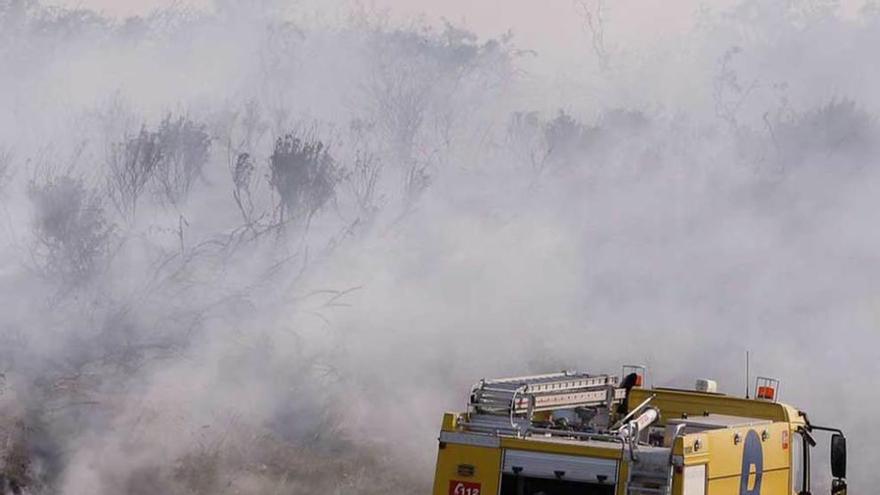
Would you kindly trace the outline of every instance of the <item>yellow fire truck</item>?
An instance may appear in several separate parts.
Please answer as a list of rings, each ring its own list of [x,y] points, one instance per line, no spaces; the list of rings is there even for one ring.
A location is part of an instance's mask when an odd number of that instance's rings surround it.
[[[621,381],[614,375],[570,372],[481,381],[472,388],[466,412],[445,414],[442,421],[433,495],[811,495],[811,454],[818,432],[831,432],[832,495],[846,495],[846,440],[841,430],[812,424],[804,412],[777,401],[779,381],[761,377],[757,379],[754,398],[739,398],[718,393],[714,381],[700,379],[693,390],[643,387],[648,371],[641,366],[624,366]]]

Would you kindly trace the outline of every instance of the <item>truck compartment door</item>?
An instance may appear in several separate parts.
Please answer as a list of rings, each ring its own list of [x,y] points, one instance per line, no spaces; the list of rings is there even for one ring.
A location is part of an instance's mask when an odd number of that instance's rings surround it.
[[[612,485],[617,483],[618,462],[616,460],[566,455],[513,450],[506,450],[504,454],[503,473],[533,478],[556,479],[570,481]]]

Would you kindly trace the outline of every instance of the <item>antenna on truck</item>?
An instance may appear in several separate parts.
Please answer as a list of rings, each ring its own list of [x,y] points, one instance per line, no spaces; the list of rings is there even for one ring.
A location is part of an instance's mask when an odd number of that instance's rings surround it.
[[[746,354],[746,372],[745,389],[746,391],[745,398],[749,400],[750,371],[749,367],[750,363],[750,353],[747,349]]]

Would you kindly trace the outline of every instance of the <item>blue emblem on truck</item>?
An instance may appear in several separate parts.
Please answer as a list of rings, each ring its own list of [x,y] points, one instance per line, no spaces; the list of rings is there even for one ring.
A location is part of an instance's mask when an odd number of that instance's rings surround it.
[[[763,475],[763,451],[762,440],[756,431],[750,430],[746,436],[743,453],[740,490],[738,495],[760,495]],[[749,487],[751,474],[754,470],[755,475],[754,484],[751,489]]]

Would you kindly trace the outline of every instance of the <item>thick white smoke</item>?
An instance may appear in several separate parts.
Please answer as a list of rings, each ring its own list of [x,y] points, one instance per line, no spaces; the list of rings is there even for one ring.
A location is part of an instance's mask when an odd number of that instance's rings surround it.
[[[743,393],[744,352],[752,352],[754,372],[781,378],[783,399],[806,410],[813,421],[851,431],[850,484],[865,493],[877,482],[870,445],[880,437],[865,427],[873,417],[878,312],[875,216],[880,148],[875,48],[880,42],[880,14],[875,6],[844,9],[832,2],[744,2],[716,9],[708,7],[656,40],[642,38],[622,6],[573,1],[570,15],[604,20],[584,27],[588,42],[560,55],[534,52],[513,34],[473,33],[458,25],[406,20],[358,5],[323,17],[274,2],[221,2],[211,11],[181,5],[140,17],[113,20],[84,9],[51,8],[28,0],[0,0],[0,368],[5,374],[0,426],[9,446],[2,476],[34,493],[424,493],[432,478],[436,431],[443,410],[461,408],[468,385],[482,377],[573,368],[614,372],[624,363],[647,363],[655,383],[689,386],[696,377],[716,378],[727,393]]]

